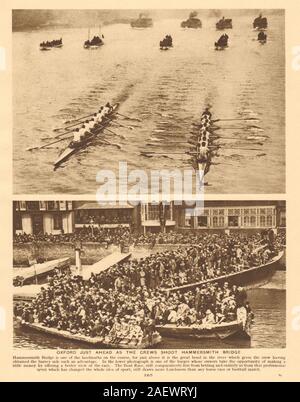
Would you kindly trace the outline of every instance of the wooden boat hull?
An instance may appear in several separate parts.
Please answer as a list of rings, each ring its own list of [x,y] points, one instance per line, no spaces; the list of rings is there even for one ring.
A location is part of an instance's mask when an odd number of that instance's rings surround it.
[[[86,147],[94,141],[94,140],[104,129],[106,127],[109,125],[109,121],[107,122],[102,124],[102,128],[97,132],[96,132],[91,136],[84,140],[76,146],[74,147],[70,147],[70,145],[60,154],[58,158],[54,163],[54,170],[56,170],[62,163],[66,161],[73,155]],[[113,111],[106,117],[108,118],[114,115],[119,106],[119,104],[118,103],[113,106]]]
[[[251,339],[250,333],[246,330],[244,330],[242,324],[235,321],[234,322],[224,323],[204,328],[205,327],[197,325],[185,326],[177,326],[174,324],[159,325],[155,327],[163,337],[182,338],[205,339],[227,339],[232,338],[247,339]]]
[[[158,333],[154,333],[151,340],[144,339],[139,345],[133,343],[123,344],[113,344],[108,342],[102,337],[89,337],[84,335],[74,334],[67,331],[61,330],[54,328],[49,328],[37,323],[28,323],[22,322],[19,318],[19,325],[23,328],[34,331],[39,332],[46,335],[58,338],[72,341],[76,343],[88,345],[92,347],[96,347],[120,349],[141,349],[151,347],[156,345],[161,342],[161,337]]]
[[[217,283],[222,286],[226,282],[228,282],[229,286],[235,285],[242,286],[246,289],[262,286],[270,281],[276,269],[280,267],[280,261],[284,255],[284,251],[280,251],[278,255],[273,258],[267,263],[261,266],[256,267],[247,269],[242,271],[226,275],[221,276],[217,278],[208,279],[203,281],[198,282],[170,288],[164,290],[168,292],[179,291],[186,291],[200,286],[205,284],[212,283]]]
[[[104,43],[102,43],[98,45],[84,45],[83,47],[86,49],[97,49],[104,45]]]

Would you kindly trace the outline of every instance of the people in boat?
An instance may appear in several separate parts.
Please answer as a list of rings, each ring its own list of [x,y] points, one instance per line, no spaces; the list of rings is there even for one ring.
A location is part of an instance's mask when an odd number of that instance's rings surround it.
[[[266,41],[267,39],[267,34],[265,32],[261,31],[258,33],[258,41]]]
[[[203,113],[202,114],[203,117],[206,116],[210,119],[211,119],[212,115],[210,111],[209,112],[209,107],[206,107]]]
[[[52,47],[62,45],[62,38],[61,38],[57,40],[47,41],[45,42],[44,40],[41,44],[40,42],[40,47]]]
[[[161,48],[168,47],[172,47],[173,45],[172,39],[171,35],[166,35],[164,39],[161,41],[160,42],[160,46]]]

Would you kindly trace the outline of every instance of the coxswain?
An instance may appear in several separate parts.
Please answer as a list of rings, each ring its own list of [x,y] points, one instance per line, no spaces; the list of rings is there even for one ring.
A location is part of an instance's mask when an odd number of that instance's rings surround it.
[[[202,114],[203,117],[205,115],[209,117],[210,120],[212,115],[211,113],[212,112],[210,112],[208,107],[207,106]]]

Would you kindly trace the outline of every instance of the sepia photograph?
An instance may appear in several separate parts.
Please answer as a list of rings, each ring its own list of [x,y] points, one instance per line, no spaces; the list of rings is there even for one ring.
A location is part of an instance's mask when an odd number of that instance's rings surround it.
[[[276,194],[285,193],[285,14],[283,9],[205,9],[133,10],[129,9],[97,10],[63,10],[13,9],[12,14],[13,147],[13,182],[15,194],[95,194],[97,186],[97,175],[104,170],[112,172],[118,177],[139,169],[149,176],[154,169],[159,172],[185,171],[202,172],[205,192],[211,194]],[[126,171],[120,172],[120,162],[126,162]]]
[[[188,201],[155,204],[123,205],[110,207],[89,201],[14,201],[13,206],[13,275],[14,349],[153,349],[175,349],[286,348],[286,302],[285,279],[286,210],[285,201],[219,200],[205,201],[202,211]]]

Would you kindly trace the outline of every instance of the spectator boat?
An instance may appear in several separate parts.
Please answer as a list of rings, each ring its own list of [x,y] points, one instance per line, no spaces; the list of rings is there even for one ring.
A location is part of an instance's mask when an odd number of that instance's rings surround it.
[[[232,29],[232,19],[225,19],[223,16],[223,18],[219,20],[216,24],[216,29],[219,30],[228,29]]]
[[[161,335],[157,332],[153,333],[152,337],[144,336],[141,342],[137,344],[135,343],[111,343],[103,337],[91,337],[79,334],[74,334],[68,331],[63,330],[59,330],[55,328],[46,327],[38,323],[27,323],[19,319],[19,323],[21,327],[26,329],[36,331],[48,335],[76,342],[82,344],[89,345],[92,347],[103,347],[121,349],[143,349],[155,346],[162,341]]]
[[[164,290],[168,292],[175,291],[185,291],[210,283],[217,283],[221,285],[228,281],[229,286],[235,285],[242,286],[246,288],[250,288],[254,287],[261,286],[269,281],[273,275],[276,269],[279,267],[281,258],[284,256],[284,251],[280,251],[277,255],[274,256],[271,260],[264,264],[259,266],[246,269],[226,275],[197,282],[171,288],[165,288]]]
[[[224,339],[235,338],[244,339],[248,340],[251,339],[250,328],[246,324],[246,328],[243,328],[243,324],[237,321],[233,321],[207,326],[200,325],[180,326],[173,324],[157,325],[156,328],[163,337],[182,338],[213,339]]]
[[[107,115],[107,119],[104,123],[100,125],[100,127],[91,133],[91,135],[79,142],[75,144],[72,142],[69,143],[68,147],[64,150],[62,152],[54,163],[54,170],[55,170],[64,162],[68,159],[74,154],[85,148],[93,142],[104,129],[108,126],[110,122],[113,118],[119,106],[118,102],[112,107],[112,111]]]

